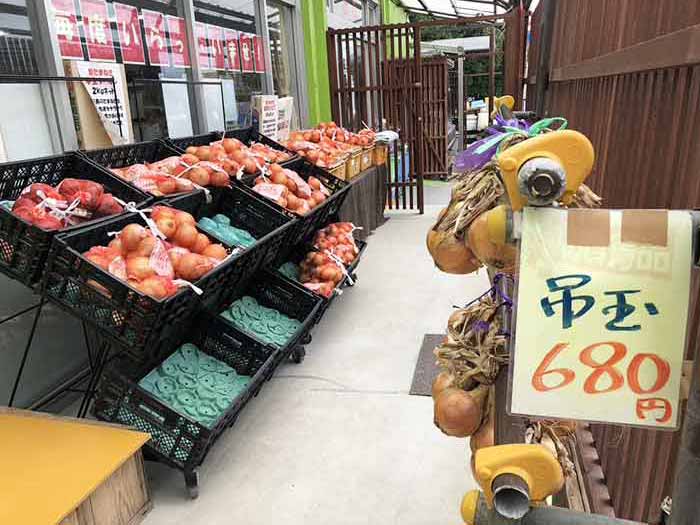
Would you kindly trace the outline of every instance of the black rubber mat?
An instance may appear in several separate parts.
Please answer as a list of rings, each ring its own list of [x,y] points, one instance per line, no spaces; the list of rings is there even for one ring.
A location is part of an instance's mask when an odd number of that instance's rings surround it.
[[[436,359],[433,353],[434,348],[443,340],[445,334],[425,334],[420,350],[410,390],[410,395],[431,396],[432,384],[434,379],[440,371],[435,363]]]

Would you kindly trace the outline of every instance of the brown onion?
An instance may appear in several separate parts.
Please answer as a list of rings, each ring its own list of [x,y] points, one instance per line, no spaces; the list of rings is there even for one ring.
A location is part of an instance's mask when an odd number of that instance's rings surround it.
[[[444,371],[438,374],[434,380],[432,384],[432,398],[435,400],[441,392],[448,388],[453,386],[454,382],[454,376],[448,372]]]
[[[490,238],[488,228],[487,213],[482,213],[473,221],[468,230],[468,246],[474,254],[482,263],[507,273],[512,273],[515,268],[517,249],[515,245],[507,243],[502,244],[493,242]]]
[[[470,447],[473,453],[482,448],[493,446],[495,442],[493,416],[489,415],[470,440]]]
[[[481,262],[477,259],[466,244],[456,237],[450,232],[438,231],[432,228],[427,235],[426,242],[428,250],[431,255],[436,266],[443,272],[455,274],[466,274],[474,272],[481,266]],[[441,216],[446,212],[443,210],[440,215]]]
[[[484,403],[488,395],[488,388],[482,385],[469,392],[456,388],[450,387],[442,391],[436,399],[434,405],[434,414],[436,424],[444,434],[456,437],[466,437],[475,433],[481,424],[483,413]]]

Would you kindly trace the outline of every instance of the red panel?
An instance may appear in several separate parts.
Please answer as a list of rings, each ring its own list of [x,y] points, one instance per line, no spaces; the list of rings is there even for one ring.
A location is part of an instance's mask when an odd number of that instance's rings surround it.
[[[166,24],[169,35],[173,65],[176,67],[190,67],[190,59],[186,36],[186,24],[183,18],[167,15],[166,18]]]
[[[163,13],[142,9],[142,16],[145,35],[146,47],[148,54],[150,64],[158,66],[169,66],[169,56],[165,28],[165,18]]]
[[[214,68],[220,70],[225,69],[224,38],[223,29],[220,27],[211,25],[207,25],[207,35],[209,42],[209,47],[211,54],[211,63]]]
[[[239,39],[241,68],[243,72],[254,72],[255,70],[254,64],[252,35],[247,33],[240,33]]]
[[[84,57],[80,38],[80,34],[73,0],[52,0],[54,23],[57,35],[60,50],[62,58],[69,59],[83,59]]]
[[[128,64],[145,64],[145,58],[138,13],[138,9],[135,7],[118,3],[113,4],[115,10],[118,34],[122,57],[122,62]]]
[[[83,24],[83,29],[87,45],[89,60],[114,62],[116,60],[106,2],[103,0],[80,0],[80,7]]]
[[[241,67],[240,61],[238,37],[238,32],[230,29],[225,29],[226,48],[227,56],[228,56],[227,67],[229,70],[240,71]]]
[[[263,38],[255,34],[252,38],[254,55],[255,59],[255,71],[261,73],[265,72],[266,68],[265,51]]]

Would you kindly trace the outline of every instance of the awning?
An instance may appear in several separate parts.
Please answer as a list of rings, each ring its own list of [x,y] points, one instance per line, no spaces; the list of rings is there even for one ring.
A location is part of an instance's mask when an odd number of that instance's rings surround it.
[[[421,49],[430,49],[449,54],[460,54],[460,48],[462,52],[485,51],[489,51],[490,47],[490,40],[489,36],[475,36],[471,37],[443,39],[425,42],[421,42]]]
[[[482,15],[500,15],[517,6],[522,3],[525,8],[529,7],[530,0],[495,0],[394,0],[394,2],[408,11],[411,12],[430,15],[439,18],[445,18],[472,17]]]

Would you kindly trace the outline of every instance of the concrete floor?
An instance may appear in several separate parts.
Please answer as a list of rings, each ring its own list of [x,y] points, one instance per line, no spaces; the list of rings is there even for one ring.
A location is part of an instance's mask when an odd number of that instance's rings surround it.
[[[469,447],[465,440],[444,437],[432,424],[432,399],[407,395],[423,334],[443,332],[453,305],[468,301],[487,289],[486,273],[475,276],[450,276],[435,270],[424,245],[424,236],[440,207],[430,203],[424,216],[399,212],[371,236],[366,254],[358,270],[359,283],[337,300],[315,332],[302,365],[285,364],[242,413],[236,425],[221,438],[205,460],[200,473],[200,498],[188,501],[181,474],[162,465],[147,463],[154,505],[144,525],[220,525],[238,523],[249,525],[353,524],[412,525],[461,523],[458,506],[464,493],[474,487],[469,470]]]

